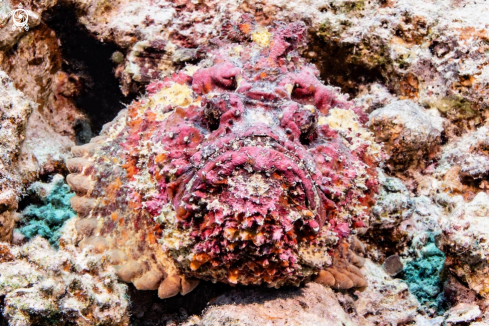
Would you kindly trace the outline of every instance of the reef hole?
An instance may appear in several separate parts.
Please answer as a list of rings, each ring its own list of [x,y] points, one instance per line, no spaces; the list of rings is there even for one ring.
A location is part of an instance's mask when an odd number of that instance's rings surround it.
[[[328,42],[314,32],[310,32],[308,45],[302,54],[307,58],[309,62],[314,63],[319,70],[321,79],[328,85],[340,87],[342,92],[350,94],[351,98],[355,97],[359,91],[359,86],[377,82],[386,86],[387,82],[382,73],[383,67],[379,66],[372,68],[348,61],[355,55],[355,50],[353,45],[341,45],[334,42]]]
[[[114,74],[115,65],[111,59],[112,54],[120,49],[113,43],[99,41],[77,20],[74,6],[67,4],[59,4],[42,14],[42,18],[48,27],[55,31],[60,42],[63,60],[62,69],[69,74],[76,74],[82,82],[82,92],[75,99],[75,103],[79,109],[85,112],[91,120],[92,135],[98,134],[105,123],[112,121],[119,111],[124,108],[124,104],[128,104],[135,98],[136,94],[125,97],[120,90],[119,81]],[[90,138],[87,134],[86,126],[80,125],[77,131],[77,143],[88,142]]]
[[[129,289],[128,293],[131,301],[130,311],[131,319],[130,324],[134,326],[164,326],[170,321],[181,323],[193,315],[201,315],[210,302],[217,297],[234,289],[229,285],[221,283],[214,283],[202,281],[196,289],[184,296],[180,295],[166,299],[162,299],[158,298],[157,291],[138,291],[132,284],[128,284]]]

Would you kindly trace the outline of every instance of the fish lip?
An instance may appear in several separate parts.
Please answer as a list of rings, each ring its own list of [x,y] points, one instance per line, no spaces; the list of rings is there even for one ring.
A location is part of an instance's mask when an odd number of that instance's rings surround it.
[[[245,133],[244,135],[236,137],[226,142],[219,144],[214,147],[215,144],[211,143],[198,152],[203,153],[207,150],[212,151],[212,154],[206,154],[203,160],[199,164],[195,164],[193,169],[196,173],[204,168],[208,163],[229,152],[236,151],[243,147],[259,147],[271,151],[276,151],[282,153],[293,161],[297,167],[304,171],[315,189],[317,188],[316,184],[312,176],[315,172],[316,167],[313,160],[308,156],[310,155],[305,147],[294,145],[296,143],[286,140],[280,140],[280,137],[272,133],[251,134]],[[246,141],[250,141],[254,143],[250,146],[246,146]],[[238,148],[232,148],[235,143],[241,143]],[[294,146],[294,150],[287,148],[287,144]],[[300,153],[302,151],[304,156],[302,159]]]
[[[302,160],[296,153],[287,148],[286,141],[280,140],[280,138],[272,133],[270,134],[265,133],[257,134],[246,134],[238,136],[220,144],[209,143],[198,152],[202,153],[203,161],[195,166],[197,170],[201,168],[211,160],[216,158],[225,153],[231,151],[236,151],[236,148],[232,147],[237,143],[249,141],[254,142],[254,146],[273,150],[282,149],[284,154],[288,154],[289,157],[294,158],[297,164],[300,164]],[[294,149],[298,150],[302,147],[296,145]],[[270,148],[266,146],[270,144]],[[293,145],[293,142],[289,143]],[[310,173],[313,171],[307,171]]]

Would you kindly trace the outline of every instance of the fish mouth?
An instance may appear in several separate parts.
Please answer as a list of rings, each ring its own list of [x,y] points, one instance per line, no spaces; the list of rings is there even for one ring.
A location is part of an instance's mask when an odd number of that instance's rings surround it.
[[[213,281],[219,281],[234,284],[260,284],[264,282],[272,286],[280,286],[286,284],[298,284],[313,273],[308,267],[303,265],[299,250],[301,243],[314,241],[324,221],[325,211],[319,197],[315,186],[304,161],[306,153],[292,153],[291,144],[282,143],[274,137],[253,134],[235,138],[231,141],[224,140],[205,149],[195,161],[198,167],[181,185],[179,193],[174,199],[177,216],[177,224],[180,229],[187,231],[191,241],[184,250],[189,254],[181,255],[180,250],[172,252],[175,257],[180,257],[179,262],[183,272],[187,275]]]
[[[198,163],[194,162],[195,169],[192,173],[192,177],[187,179],[187,183],[184,191],[178,200],[193,203],[192,197],[200,197],[195,194],[207,187],[218,188],[226,184],[228,179],[243,173],[250,175],[261,175],[264,179],[283,178],[283,185],[292,188],[298,187],[303,195],[301,199],[303,210],[309,210],[314,216],[316,221],[322,226],[325,222],[325,218],[320,197],[311,174],[315,173],[315,167],[309,155],[305,149],[292,142],[282,140],[270,133],[258,134],[252,131],[240,136],[236,136],[230,140],[225,138],[204,148],[199,156]],[[174,200],[175,207],[182,207]],[[190,211],[195,207],[195,203],[193,207],[187,206]]]

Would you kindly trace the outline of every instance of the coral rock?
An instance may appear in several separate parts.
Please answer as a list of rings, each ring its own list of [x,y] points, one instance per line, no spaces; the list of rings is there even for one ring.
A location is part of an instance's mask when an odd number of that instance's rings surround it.
[[[242,291],[235,291],[217,298],[201,317],[194,317],[182,325],[189,326],[213,326],[236,325],[301,325],[314,325],[349,326],[357,325],[343,310],[331,289],[324,288],[317,284],[312,283],[299,290],[289,290],[271,293],[249,289]]]
[[[481,179],[489,174],[489,157],[486,153],[486,151],[489,146],[489,129],[486,125],[478,129],[463,136],[455,140],[448,145],[444,147],[441,159],[437,171],[441,175],[445,175],[449,169],[455,166],[459,168],[459,174],[460,180],[464,179],[469,180],[476,180]]]
[[[0,241],[6,242],[10,242],[12,240],[13,230],[15,225],[15,221],[12,215],[16,213],[9,211],[4,211],[4,212],[0,214]]]
[[[409,292],[408,287],[405,283],[398,279],[393,279],[378,265],[367,259],[362,271],[368,283],[367,287],[363,289],[357,290],[352,293],[344,293],[336,295],[345,310],[351,311],[350,316],[354,320],[356,325],[370,325],[375,324],[390,325],[409,324],[409,322],[413,322],[418,314],[419,304],[414,296]]]
[[[372,227],[383,229],[387,229],[395,227],[412,216],[414,209],[414,202],[410,197],[409,192],[402,182],[398,178],[390,177],[386,177],[381,173],[379,179],[382,185],[378,198],[375,204],[371,209],[372,213],[371,223]]]
[[[428,158],[433,158],[439,148],[441,132],[443,131],[443,119],[436,115],[436,113],[431,114],[412,101],[407,100],[393,102],[386,106],[371,113],[369,117],[369,128],[375,133],[376,141],[385,143],[383,149],[390,155],[389,159],[393,165],[393,168],[400,167],[405,167],[414,160],[427,154]]]
[[[446,323],[450,325],[450,323],[460,323],[464,322],[466,323],[477,319],[481,314],[480,307],[475,304],[460,303],[456,306],[450,309],[447,313],[447,317],[445,320]],[[475,324],[470,324],[473,325]]]
[[[442,221],[442,235],[441,242],[447,255],[447,262],[451,270],[460,277],[464,277],[470,288],[474,290],[479,294],[487,298],[489,294],[489,263],[488,259],[489,255],[489,245],[486,240],[489,236],[488,232],[489,228],[487,216],[489,209],[489,197],[485,192],[481,192],[476,195],[472,201],[466,203],[461,196],[455,196],[452,200],[450,209],[451,213]]]
[[[129,303],[126,296],[127,286],[118,282],[113,268],[107,264],[106,254],[98,255],[88,249],[81,251],[73,245],[77,235],[74,229],[74,219],[68,222],[67,227],[61,241],[62,245],[60,251],[55,251],[44,238],[37,237],[22,246],[5,246],[0,249],[0,296],[4,297],[3,306],[3,317],[8,321],[9,325],[102,325],[129,325],[128,312]]]
[[[16,167],[19,171],[23,183],[28,184],[36,181],[40,175],[44,175],[64,172],[64,160],[69,157],[69,149],[79,142],[88,141],[90,132],[89,121],[86,115],[76,108],[74,98],[81,88],[79,77],[62,71],[63,60],[60,42],[55,32],[46,25],[45,21],[41,22],[41,18],[46,11],[56,5],[57,0],[44,0],[35,2],[25,1],[15,1],[15,7],[22,6],[28,13],[29,30],[21,32],[17,29],[14,35],[4,38],[8,31],[12,31],[10,18],[8,25],[1,29],[0,38],[0,67],[12,80],[16,88],[23,92],[27,97],[37,104],[25,118],[23,124],[27,122],[26,130],[22,134],[25,139],[21,145],[20,156]]]
[[[27,119],[36,106],[21,92],[14,87],[13,82],[3,71],[0,71],[0,215],[0,241],[11,241],[14,222],[12,215],[17,208],[19,199],[23,190],[22,179],[17,168],[18,158],[22,142],[24,139],[24,133]]]

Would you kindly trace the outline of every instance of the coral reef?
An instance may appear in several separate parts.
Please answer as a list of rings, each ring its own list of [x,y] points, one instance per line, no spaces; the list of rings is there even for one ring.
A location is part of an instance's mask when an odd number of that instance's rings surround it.
[[[414,160],[419,163],[419,157],[424,157],[430,163],[439,149],[441,132],[443,131],[443,120],[438,115],[438,111],[427,111],[415,103],[409,100],[404,100],[400,101],[394,101],[386,106],[372,112],[369,117],[369,127],[375,135],[376,141],[384,143],[383,150],[389,155],[386,164],[390,169],[395,170],[402,168],[406,168]]]
[[[487,141],[489,6],[481,0],[397,1],[235,1],[144,0],[140,1],[13,0],[5,10],[21,5],[29,11],[29,31],[12,30],[12,20],[4,19],[0,28],[0,68],[8,74],[2,104],[1,146],[0,241],[14,241],[0,250],[0,280],[15,284],[14,269],[21,265],[37,280],[39,273],[67,288],[62,296],[50,295],[48,308],[48,297],[35,283],[26,285],[32,293],[7,288],[0,296],[9,323],[108,323],[109,317],[127,324],[127,301],[102,318],[102,303],[91,300],[107,270],[115,286],[112,265],[119,278],[141,289],[159,289],[160,298],[189,293],[201,279],[235,284],[295,285],[313,280],[337,289],[359,288],[338,292],[310,283],[301,289],[239,288],[221,297],[200,317],[192,317],[186,324],[269,323],[256,313],[271,314],[277,323],[338,323],[364,325],[489,325],[486,229],[488,177]],[[72,174],[67,178],[76,195],[70,201],[78,217],[57,233],[63,233],[58,252],[50,250],[46,241],[34,236],[31,249],[55,260],[71,259],[70,267],[88,259],[94,271],[76,267],[62,273],[18,252],[29,245],[15,227],[18,198],[29,184],[54,173],[66,173],[65,160]],[[125,94],[147,94],[126,109],[89,144],[69,149],[90,139],[89,117],[80,111],[84,89],[94,100],[88,106],[95,130],[114,116],[122,97],[91,77],[86,67],[90,53],[112,79],[112,66]],[[56,216],[53,202],[31,207],[32,229],[37,234],[41,214],[50,221]],[[78,293],[66,279],[86,278],[98,284]],[[106,51],[94,51],[73,30],[104,46]],[[68,309],[63,295],[76,297],[80,313]],[[155,298],[146,304],[154,315],[168,310],[152,308],[166,303]],[[27,297],[24,305],[7,298]],[[308,42],[302,42],[306,31],[300,20],[307,26]],[[375,197],[377,173],[381,185]],[[172,319],[167,316],[157,322],[162,325]],[[135,299],[141,293],[131,285]],[[66,38],[76,39],[74,47]],[[185,320],[185,313],[174,320]]]
[[[121,280],[133,282],[138,289],[159,289],[159,296],[165,297],[190,291],[197,283],[194,278],[237,284],[297,285],[318,275],[317,281],[340,289],[366,285],[358,268],[363,260],[354,252],[364,250],[358,241],[346,242],[355,231],[368,225],[368,207],[372,204],[377,188],[375,165],[381,154],[371,134],[361,126],[368,118],[333,88],[322,85],[313,66],[306,63],[296,52],[306,34],[303,23],[281,24],[267,31],[245,18],[239,24],[227,23],[224,35],[198,51],[208,54],[200,66],[189,67],[169,78],[148,85],[148,95],[127,108],[89,144],[72,148],[75,158],[67,161],[71,175],[66,179],[77,195],[72,200],[72,206],[79,214],[77,229],[86,236],[80,246],[94,245],[101,251],[112,250]]]
[[[487,226],[487,212],[489,208],[489,196],[484,192],[479,192],[472,201],[466,203],[460,195],[453,198],[447,198],[446,204],[449,205],[451,212],[448,216],[444,217],[442,226],[443,234],[441,241],[444,251],[447,255],[447,264],[453,273],[468,283],[469,288],[473,289],[480,295],[487,297],[489,292],[488,273],[489,268],[487,259],[488,255],[487,230],[489,230],[489,226]]]
[[[376,324],[389,325],[409,324],[415,321],[418,314],[419,304],[414,296],[410,294],[405,283],[396,279],[392,279],[373,263],[367,260],[362,270],[368,280],[369,287],[351,293],[335,293],[327,288],[311,283],[300,289],[288,290],[278,292],[264,291],[259,291],[255,289],[239,290],[218,297],[201,317],[193,316],[183,325],[187,326],[226,325],[285,325],[304,325],[305,321],[309,325],[357,325],[364,326]]]
[[[365,289],[357,290],[352,293],[338,293],[337,296],[345,311],[349,311],[349,313],[356,325],[372,325],[377,323],[383,325],[396,325],[412,323],[420,313],[420,305],[414,296],[410,293],[407,285],[399,279],[394,279],[387,275],[380,266],[367,259],[362,270],[367,280],[368,285]]]
[[[69,221],[63,236],[60,241],[60,250],[56,251],[50,246],[47,240],[37,237],[22,246],[10,246],[4,243],[0,244],[1,251],[0,262],[0,296],[2,296],[2,313],[8,324],[13,326],[36,325],[128,325],[128,301],[126,296],[127,286],[117,282],[117,277],[114,270],[107,262],[107,257],[93,252],[93,248],[87,248],[81,252],[74,245],[76,237],[75,223],[73,219]]]
[[[241,1],[208,1],[201,3],[187,1],[165,2],[116,0],[118,1],[75,1],[81,22],[99,39],[113,41],[121,47],[127,58],[120,65],[119,73],[125,90],[130,92],[133,79],[146,82],[153,78],[160,78],[182,63],[195,60],[195,49],[220,33],[222,21],[235,19],[243,13],[251,15],[264,27],[275,21],[291,22],[300,19],[306,21],[314,38],[305,54],[319,67],[323,77],[347,90],[357,91],[366,85],[381,82],[399,97],[412,99],[425,106],[438,109],[455,124],[450,127],[450,133],[459,133],[468,126],[479,125],[484,118],[483,109],[489,104],[485,85],[487,81],[487,37],[486,20],[488,9],[482,1],[456,1],[446,0],[434,2],[400,0],[396,1],[343,1],[331,0],[304,4],[297,1],[270,1],[266,3],[253,0]]]
[[[275,291],[259,291],[255,289],[250,289],[243,291],[236,290],[217,298],[201,317],[193,316],[181,326],[209,326],[242,325],[250,326],[259,324],[266,325],[303,325],[305,320],[310,325],[352,326],[356,325],[342,308],[331,289],[325,288],[318,284],[311,283],[300,289],[290,289],[279,293]],[[315,300],[309,300],[312,296]]]
[[[382,186],[375,204],[371,209],[372,214],[371,221],[371,226],[376,229],[391,229],[397,226],[405,220],[412,216],[414,209],[414,204],[407,189],[400,179],[392,177],[386,177],[383,173],[379,173],[379,181]]]
[[[26,125],[26,120],[30,113],[35,109],[36,105],[32,102],[21,92],[15,88],[11,79],[2,71],[0,71],[0,241],[10,241],[14,224],[14,213],[17,209],[19,200],[23,190],[22,180],[16,167]]]
[[[50,183],[35,182],[30,186],[29,191],[35,193],[42,200],[42,205],[29,205],[22,212],[23,218],[20,223],[19,232],[30,239],[37,235],[39,235],[47,239],[52,246],[58,247],[58,241],[61,234],[61,229],[66,221],[71,218],[76,216],[76,213],[71,209],[70,200],[75,194],[70,191],[69,186],[65,183],[63,175],[55,175]]]

